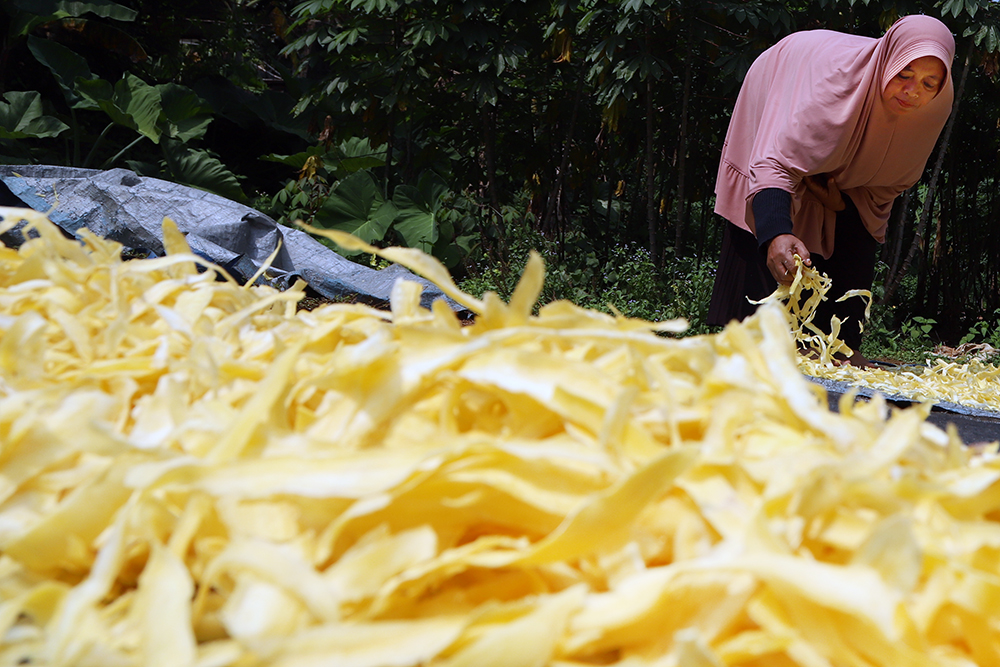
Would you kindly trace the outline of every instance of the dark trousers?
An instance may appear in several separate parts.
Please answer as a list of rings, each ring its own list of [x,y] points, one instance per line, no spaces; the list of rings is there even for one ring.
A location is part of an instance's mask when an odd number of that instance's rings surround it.
[[[840,336],[849,347],[856,351],[860,350],[865,304],[863,299],[854,297],[837,304],[837,299],[848,291],[856,289],[870,290],[873,282],[877,243],[865,227],[855,207],[849,204],[847,208],[837,214],[835,234],[834,251],[828,260],[817,254],[811,256],[813,266],[833,280],[826,299],[820,305],[813,323],[829,334],[832,315],[836,315],[842,322]],[[708,324],[723,325],[734,319],[741,320],[753,313],[756,308],[747,299],[759,300],[771,294],[778,286],[766,266],[765,254],[758,246],[755,235],[727,222],[723,237],[721,255],[708,316]]]

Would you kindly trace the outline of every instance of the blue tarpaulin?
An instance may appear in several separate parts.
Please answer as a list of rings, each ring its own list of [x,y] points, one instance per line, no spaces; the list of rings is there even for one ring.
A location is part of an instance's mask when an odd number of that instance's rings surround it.
[[[436,286],[397,265],[379,271],[345,259],[303,231],[281,225],[259,211],[211,193],[159,179],[142,177],[127,169],[99,170],[33,165],[0,165],[0,205],[26,207],[47,213],[50,219],[71,235],[84,227],[104,238],[115,240],[129,249],[154,256],[163,255],[162,220],[168,215],[185,235],[193,252],[222,267],[241,283],[249,279],[281,243],[281,248],[266,275],[268,283],[283,289],[302,277],[315,292],[329,299],[353,299],[373,303],[387,303],[395,281],[400,278],[424,284],[422,303],[427,308],[435,299],[444,298],[455,311],[463,309]],[[9,233],[17,243],[18,230]]]

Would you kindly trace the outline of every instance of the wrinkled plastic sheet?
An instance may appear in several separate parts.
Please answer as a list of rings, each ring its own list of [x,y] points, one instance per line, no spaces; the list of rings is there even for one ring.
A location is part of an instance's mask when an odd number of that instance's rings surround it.
[[[99,170],[33,165],[0,165],[0,205],[26,207],[48,214],[49,218],[72,236],[85,227],[101,237],[115,240],[139,256],[163,256],[162,221],[165,216],[174,220],[194,253],[223,268],[243,284],[252,277],[281,243],[280,251],[260,281],[284,290],[301,277],[317,294],[332,300],[355,300],[375,305],[387,305],[394,282],[400,278],[423,284],[422,304],[427,308],[435,299],[443,299],[457,312],[463,307],[445,296],[438,287],[395,264],[379,271],[348,260],[304,232],[281,225],[259,211],[205,191],[149,177],[141,177],[127,169]],[[17,228],[4,239],[9,245],[24,242]]]
[[[944,429],[950,424],[956,427],[962,440],[967,443],[1000,441],[1000,412],[996,411],[966,406],[946,401],[936,401],[927,420]],[[850,392],[854,392],[856,399],[867,400],[879,393],[889,402],[903,409],[919,402],[901,395],[851,384],[846,382],[806,376],[808,380],[826,389],[830,409],[838,410],[840,397]]]

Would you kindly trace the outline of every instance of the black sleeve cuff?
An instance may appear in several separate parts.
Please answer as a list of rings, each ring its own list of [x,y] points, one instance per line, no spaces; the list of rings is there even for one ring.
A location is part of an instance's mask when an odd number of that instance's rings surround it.
[[[778,188],[768,188],[755,193],[752,202],[752,206],[755,222],[755,233],[759,248],[765,248],[774,237],[784,234],[791,234],[793,227],[790,215],[791,199],[791,194]]]

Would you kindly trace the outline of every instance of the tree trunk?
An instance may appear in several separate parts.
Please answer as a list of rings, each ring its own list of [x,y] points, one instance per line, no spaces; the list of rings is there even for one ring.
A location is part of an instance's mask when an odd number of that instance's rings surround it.
[[[686,174],[686,159],[688,151],[688,113],[693,65],[693,56],[692,39],[688,36],[687,54],[682,92],[682,101],[680,115],[680,125],[677,151],[678,155],[677,165],[678,175],[675,209],[675,237],[674,254],[675,258],[681,257],[687,224],[687,213],[685,184]]]
[[[699,230],[697,247],[696,252],[696,257],[699,263],[701,262],[704,256],[706,236],[705,215],[705,210],[707,206],[707,189],[705,196],[704,194],[700,206]]]
[[[387,119],[386,156],[385,165],[385,189],[384,196],[386,200],[391,199],[394,185],[392,177],[393,144],[395,132],[395,107],[390,112]]]
[[[936,220],[934,235],[934,246],[931,261],[931,265],[935,271],[939,271],[942,258],[944,242],[945,225],[944,221],[946,217],[954,214],[954,210],[946,210],[946,205],[950,209],[949,203],[945,201],[945,197],[941,196],[941,210],[939,215]]]
[[[937,187],[937,183],[948,147],[951,133],[955,122],[970,66],[973,49],[973,45],[970,39],[958,87],[956,91],[952,111],[943,133],[937,157],[921,212],[915,235],[903,264],[892,280],[887,286],[881,301],[882,305],[888,304],[894,296],[902,279],[908,272],[915,256],[917,250],[923,242],[927,224]]]
[[[940,203],[938,214],[935,219],[933,235],[928,239],[928,246],[923,249],[927,274],[928,288],[924,310],[929,313],[939,313],[942,300],[942,294],[946,294],[945,278],[942,268],[942,257],[941,252],[943,244],[944,226],[944,219],[954,213],[949,208],[945,189],[948,183],[939,188],[938,199]],[[929,246],[933,240],[933,249]]]
[[[541,229],[544,234],[562,233],[563,212],[562,207],[563,191],[569,166],[569,158],[573,141],[573,135],[579,108],[581,103],[583,87],[585,80],[585,71],[581,66],[576,92],[569,123],[563,143],[561,159],[552,188],[547,198],[545,211],[541,223]]]
[[[614,168],[614,133],[609,130],[608,145],[608,152],[607,162],[610,168],[608,175],[606,176],[608,183],[607,202],[605,216],[605,224],[600,234],[603,259],[607,260],[610,255],[610,250],[613,244],[614,234],[614,227],[612,223],[613,209],[614,201],[617,194],[617,187],[618,179],[616,170]]]
[[[993,310],[1000,309],[1000,267],[997,262],[988,262],[989,274],[986,293],[988,297],[987,310]],[[991,219],[1000,221],[1000,198],[996,185],[1000,185],[994,178],[994,186],[991,190],[991,207],[993,214]],[[995,225],[989,225],[990,237],[993,242],[990,256],[995,257],[1000,256],[1000,229]]]
[[[646,78],[646,133],[645,166],[646,216],[650,252],[656,268],[660,268],[662,264],[657,237],[658,217],[655,197],[654,160],[654,131],[652,98],[653,92],[652,78]]]
[[[499,211],[499,198],[496,180],[495,151],[495,107],[484,106],[481,113],[484,133],[484,150],[486,182],[487,190],[491,208],[493,212]]]
[[[884,283],[888,284],[893,280],[899,268],[906,227],[906,222],[908,218],[913,194],[916,189],[916,186],[907,189],[899,203],[900,208],[894,216],[896,224],[892,227],[891,246],[886,262],[889,268]]]

